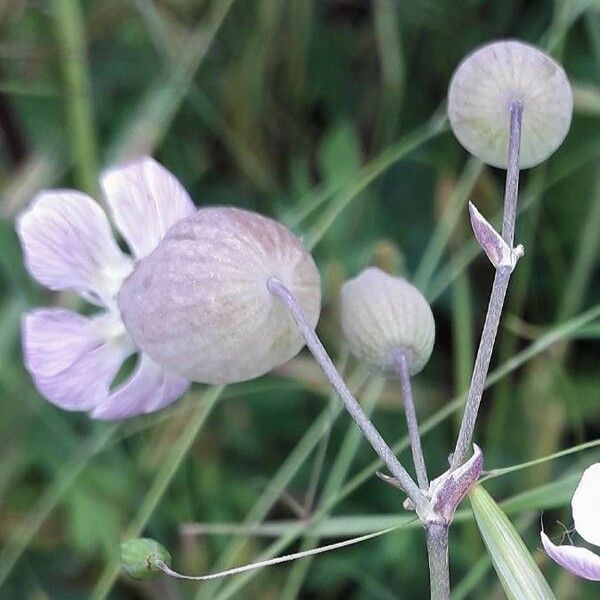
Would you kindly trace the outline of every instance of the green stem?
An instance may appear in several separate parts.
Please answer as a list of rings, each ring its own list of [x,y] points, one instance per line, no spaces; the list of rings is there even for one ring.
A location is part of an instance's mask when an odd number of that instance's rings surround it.
[[[196,412],[189,420],[186,427],[182,430],[172,451],[162,465],[142,503],[136,515],[124,535],[127,538],[139,537],[183,460],[187,454],[199,431],[222,393],[224,386],[217,386],[209,389],[203,398]],[[108,595],[119,573],[120,566],[118,557],[116,555],[106,566],[90,596],[90,600],[104,600]]]
[[[106,427],[101,427],[88,443],[82,445],[69,461],[65,463],[52,483],[40,498],[35,508],[23,522],[14,532],[0,556],[0,587],[3,585],[31,541],[69,488],[88,464],[89,460],[107,445],[119,428],[119,424],[112,424]]]
[[[333,199],[313,228],[306,236],[305,246],[311,251],[319,243],[332,224],[347,206],[378,177],[392,165],[404,158],[411,152],[447,129],[447,119],[445,115],[437,112],[424,125],[406,136],[396,144],[389,147],[359,171],[355,180],[350,182]]]
[[[65,90],[65,106],[67,113],[67,122],[72,154],[76,169],[76,176],[78,187],[93,196],[97,191],[97,144],[93,116],[92,99],[89,72],[86,56],[85,29],[83,16],[79,0],[54,0],[54,13],[56,25],[56,33],[61,53]]]
[[[579,316],[550,330],[529,346],[492,372],[487,378],[486,388],[493,385],[507,375],[513,372],[533,357],[545,351],[562,339],[572,334],[596,319],[600,318],[600,303]],[[281,537],[270,545],[268,549],[260,555],[259,560],[275,556],[308,530],[313,522],[317,522],[325,515],[368,480],[384,463],[379,459],[366,466],[355,475],[332,497],[323,504],[312,517],[311,521],[296,522],[290,530],[280,533]],[[419,429],[421,436],[428,433],[455,413],[464,405],[464,397],[460,396],[454,399],[422,423]],[[230,581],[218,594],[208,597],[218,600],[228,600],[251,581],[257,572],[253,571],[241,575]],[[400,453],[410,446],[407,435],[391,447],[394,452]],[[454,515],[454,523],[464,518],[467,513]],[[415,527],[422,527],[417,518],[414,518]]]

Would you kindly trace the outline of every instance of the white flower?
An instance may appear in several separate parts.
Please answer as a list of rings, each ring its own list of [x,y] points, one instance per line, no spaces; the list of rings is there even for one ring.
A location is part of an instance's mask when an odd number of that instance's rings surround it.
[[[195,208],[187,193],[174,176],[151,158],[145,158],[125,166],[110,170],[101,178],[101,184],[116,227],[130,248],[133,258],[121,252],[113,236],[106,215],[93,199],[82,193],[69,190],[42,191],[18,219],[17,230],[23,248],[26,266],[35,279],[50,290],[74,290],[87,301],[100,307],[102,311],[88,317],[60,308],[38,309],[25,315],[22,324],[22,343],[25,363],[39,392],[54,404],[66,410],[90,411],[94,418],[110,420],[123,418],[160,409],[180,397],[190,386],[189,380],[162,367],[144,353],[140,353],[136,369],[126,381],[111,390],[111,385],[124,360],[138,350],[123,325],[115,299],[125,279],[133,270],[134,259],[140,259],[151,253],[174,223],[193,213]]]
[[[593,545],[600,546],[600,463],[596,463],[585,470],[572,499],[572,507],[575,529],[584,540]],[[589,580],[600,581],[600,556],[585,548],[571,545],[554,545],[542,530],[541,535],[542,543],[548,555],[561,566],[570,572],[578,576]]]
[[[117,228],[133,254],[125,255],[114,241],[107,218],[96,202],[78,191],[43,191],[19,218],[17,228],[30,274],[51,290],[72,290],[102,309],[90,318],[64,309],[40,309],[27,314],[23,319],[22,340],[25,363],[41,395],[65,410],[85,410],[98,419],[120,419],[161,409],[181,396],[193,381],[205,383],[231,383],[256,378],[295,356],[304,345],[303,337],[283,305],[268,290],[267,283],[273,276],[284,283],[300,300],[311,327],[316,326],[320,311],[320,276],[313,260],[298,238],[276,221],[249,211],[228,207],[213,207],[196,210],[185,190],[173,176],[150,157],[107,172],[100,182]],[[138,366],[130,378],[115,388],[111,387],[124,359],[139,351]]]

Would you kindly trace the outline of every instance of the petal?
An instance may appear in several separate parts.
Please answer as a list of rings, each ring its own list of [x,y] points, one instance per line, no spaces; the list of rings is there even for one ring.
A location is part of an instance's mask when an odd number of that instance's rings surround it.
[[[110,384],[118,371],[124,359],[134,350],[119,318],[108,312],[91,319],[64,309],[42,309],[25,314],[22,325],[22,342],[25,364],[39,392],[52,403],[66,410],[89,410],[108,398]]]
[[[123,280],[131,270],[131,260],[120,251],[113,237],[106,215],[97,203],[85,194],[67,190],[43,191],[35,198],[30,207],[19,216],[17,230],[23,248],[26,266],[33,277],[43,285],[53,290],[73,289],[92,302],[108,305],[118,291]]]
[[[542,543],[546,552],[550,558],[571,573],[583,578],[594,581],[600,581],[600,557],[589,550],[585,548],[568,545],[563,545],[557,546],[553,544],[546,534],[542,530],[541,535]]]
[[[195,208],[187,192],[172,174],[152,158],[146,157],[122,167],[114,168],[107,171],[100,180],[108,203],[111,209],[114,222],[137,258],[141,258],[151,253],[173,224],[194,212]]]
[[[587,468],[584,472],[572,499],[572,508],[575,527],[578,533],[588,542],[595,545],[600,546],[600,463],[596,463]]]
[[[116,420],[156,411],[163,408],[176,400],[186,392],[190,385],[190,380],[166,372],[146,354],[142,353],[135,371],[129,379],[112,393],[108,399],[94,409],[91,417],[104,420]]]

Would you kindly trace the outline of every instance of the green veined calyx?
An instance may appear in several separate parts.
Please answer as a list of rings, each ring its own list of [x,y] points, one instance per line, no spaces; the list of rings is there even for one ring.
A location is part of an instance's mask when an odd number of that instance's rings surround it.
[[[390,275],[377,268],[368,268],[344,284],[341,295],[341,318],[343,331],[351,351],[356,357],[379,370],[386,375],[397,375],[396,361],[398,353],[403,353],[408,360],[411,375],[418,373],[425,366],[432,352],[435,336],[435,324],[430,306],[419,290],[405,279]]]
[[[320,311],[320,277],[315,263],[298,238],[278,222],[253,212],[230,207],[212,207],[199,210],[175,224],[152,253],[138,262],[119,293],[118,304],[127,330],[138,346],[160,365],[193,381],[216,384],[237,382],[256,378],[289,360],[302,349],[304,342],[293,320],[282,305],[270,294],[267,285],[270,278],[278,278],[296,295],[312,327],[316,326]]]
[[[448,114],[453,132],[464,147],[483,162],[496,167],[506,168],[507,164],[510,114],[511,103],[522,104],[522,132],[519,164],[520,168],[530,168],[546,160],[561,144],[569,130],[573,107],[572,91],[564,70],[554,59],[535,47],[515,40],[493,42],[478,49],[464,59],[453,75],[448,92]]]

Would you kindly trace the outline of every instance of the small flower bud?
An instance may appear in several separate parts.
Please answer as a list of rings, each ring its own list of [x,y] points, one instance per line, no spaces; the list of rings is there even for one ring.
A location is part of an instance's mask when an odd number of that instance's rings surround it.
[[[125,326],[135,343],[155,361],[165,368],[194,381],[216,384],[238,382],[258,377],[295,356],[305,344],[300,332],[284,306],[267,289],[268,279],[277,278],[298,298],[312,328],[317,325],[320,309],[320,277],[313,259],[296,237],[280,223],[255,213],[230,207],[212,207],[199,210],[175,224],[151,254],[137,263],[133,272],[124,283],[118,297],[118,303]]]
[[[396,374],[395,357],[398,352],[404,352],[408,358],[411,374],[416,374],[425,366],[432,352],[435,335],[435,325],[431,309],[425,298],[417,288],[404,279],[390,275],[376,268],[368,268],[355,278],[345,283],[341,295],[341,311],[342,327],[351,351],[356,357],[377,368],[387,375]]]
[[[167,549],[155,540],[148,538],[136,538],[122,542],[120,552],[122,568],[131,576],[136,579],[141,580],[154,578],[162,573],[161,569],[157,565],[157,561],[161,561],[170,567],[172,561],[171,556]]]
[[[461,144],[470,152],[485,163],[502,168],[507,166],[510,108],[512,102],[521,102],[523,111],[519,167],[524,168],[532,167],[547,159],[561,144],[569,130],[572,115],[573,101],[571,87],[562,67],[549,56],[535,47],[512,40],[491,43],[476,50],[464,59],[453,75],[448,94],[448,114],[453,131]]]

